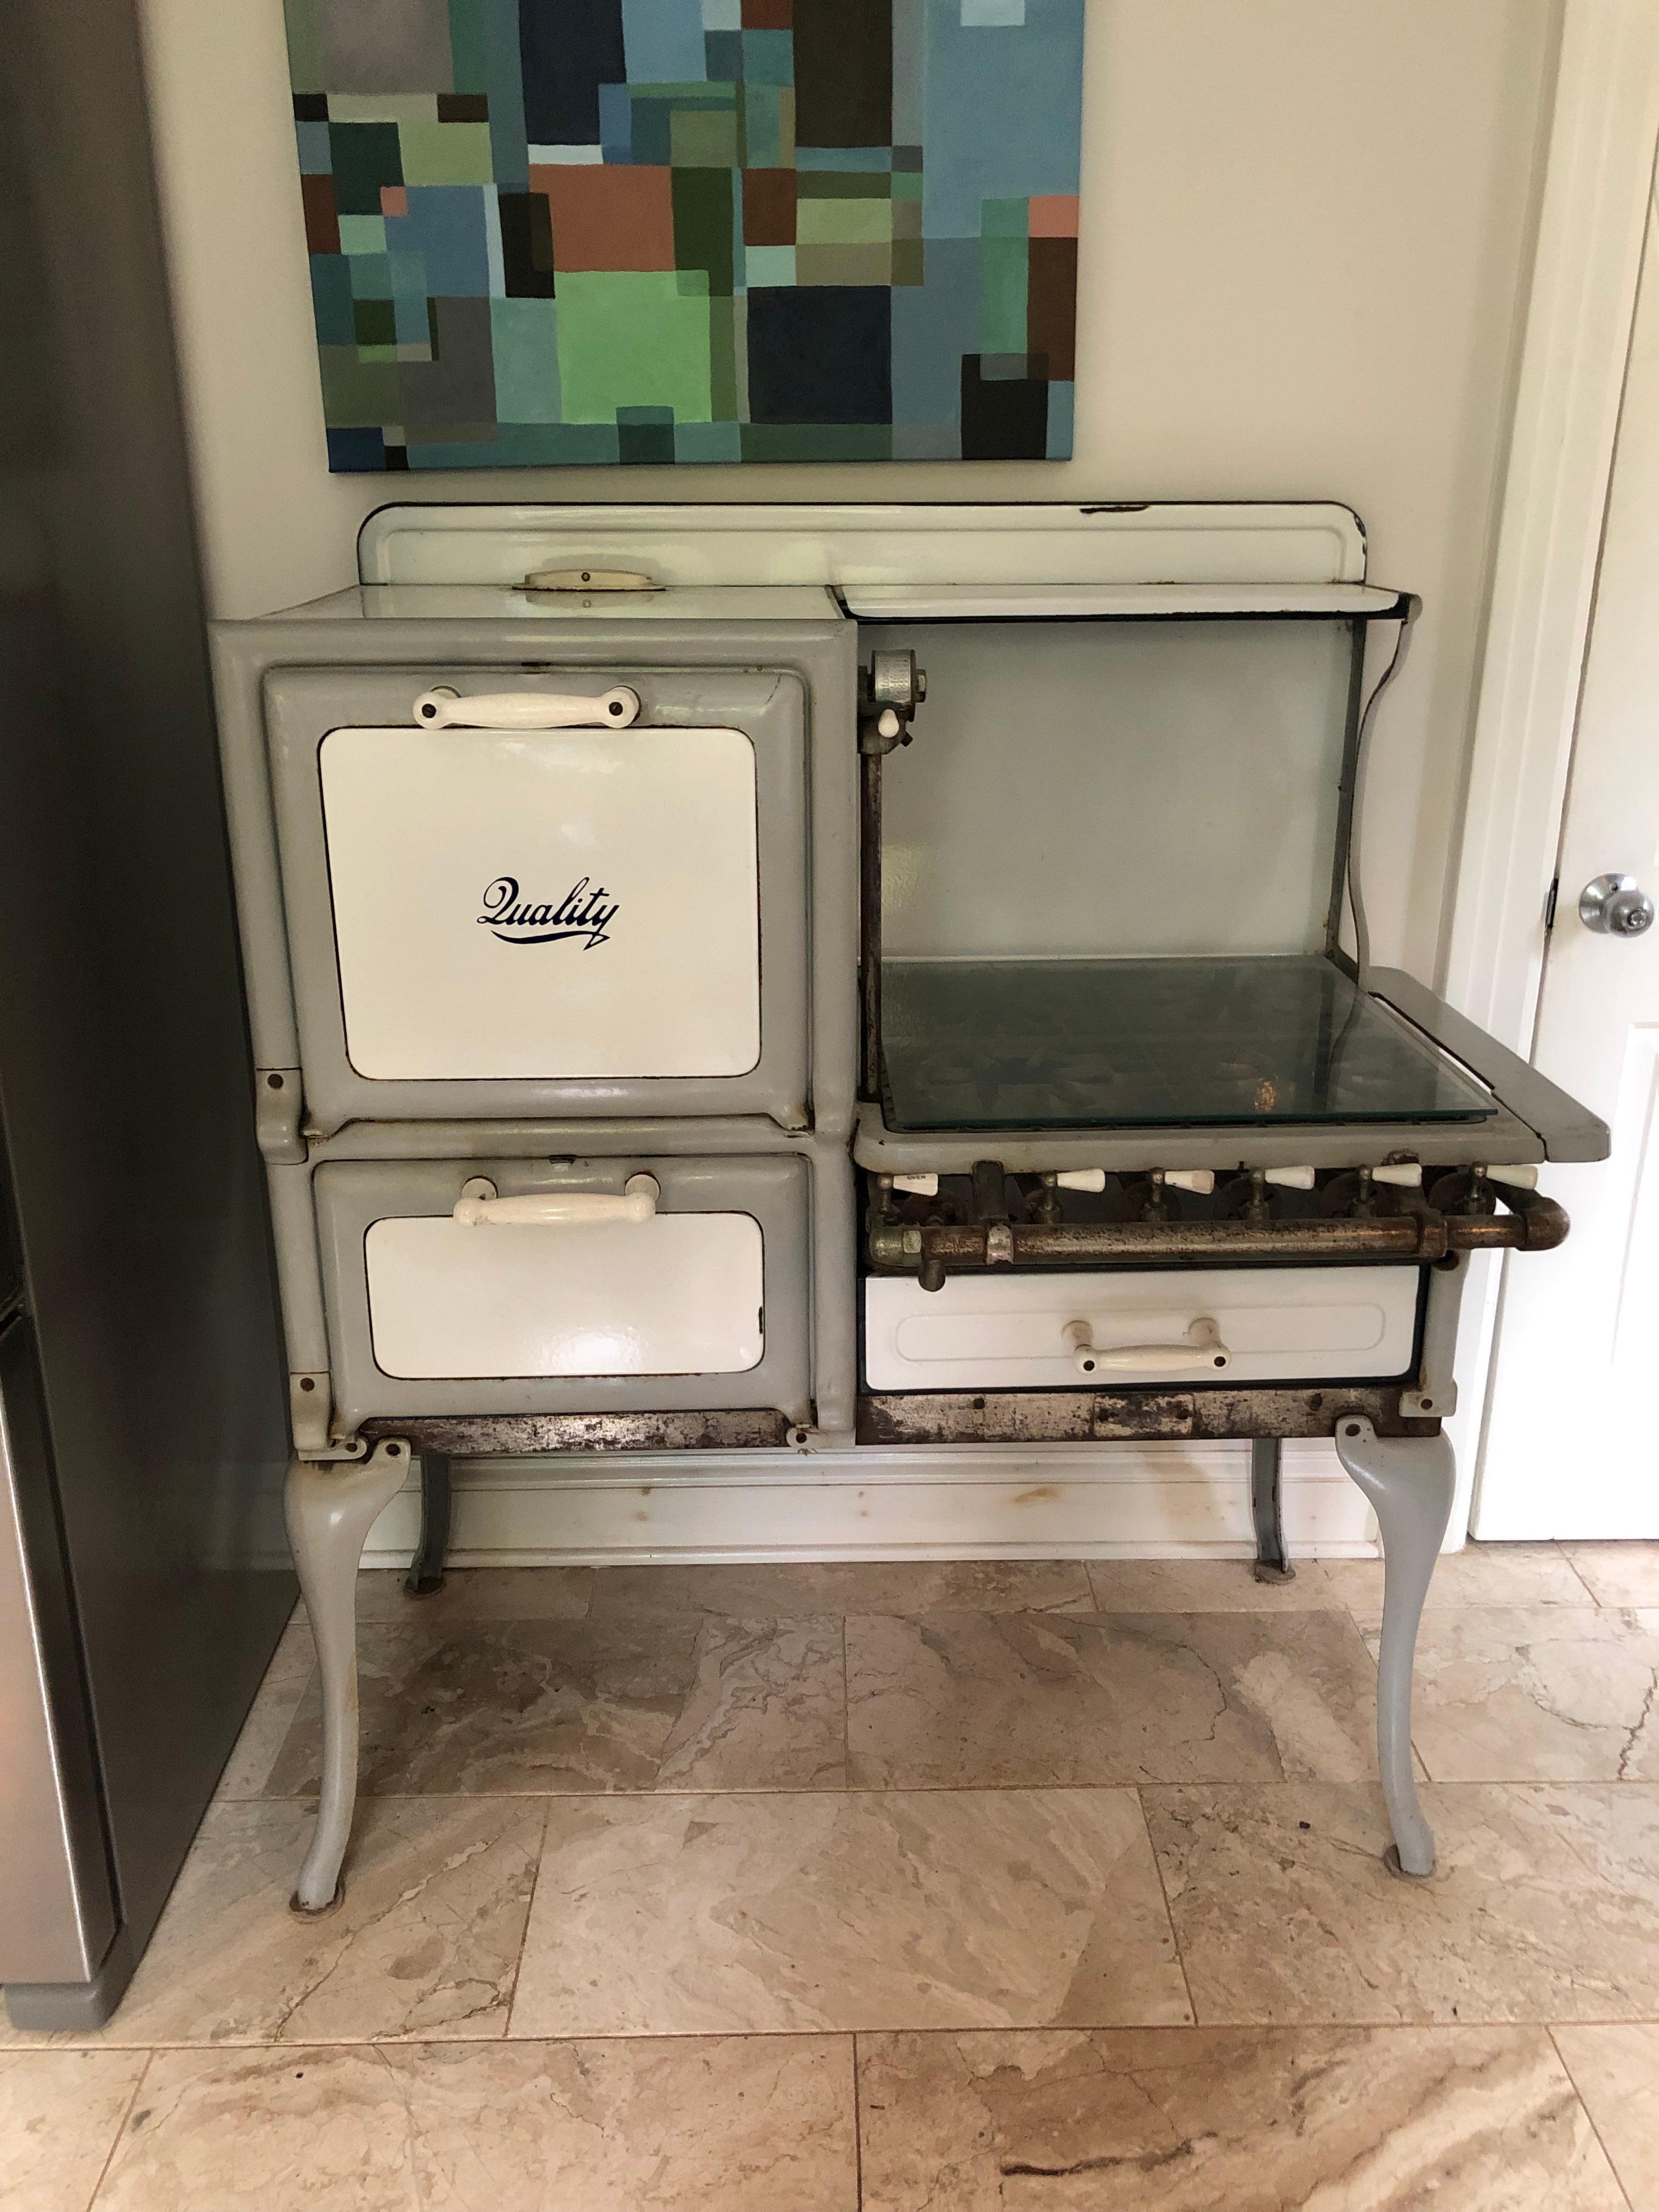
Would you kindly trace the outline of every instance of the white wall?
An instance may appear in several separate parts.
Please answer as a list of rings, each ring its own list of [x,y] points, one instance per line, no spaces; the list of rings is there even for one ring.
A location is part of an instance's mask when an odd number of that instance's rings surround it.
[[[1341,497],[1370,527],[1375,576],[1421,592],[1427,605],[1410,665],[1391,701],[1367,803],[1368,891],[1376,953],[1435,977],[1463,769],[1492,520],[1530,240],[1538,145],[1557,31],[1552,0],[1088,0],[1077,450],[1072,463],[535,471],[330,478],[326,469],[278,0],[142,0],[210,599],[219,614],[263,612],[349,582],[359,520],[389,498]]]

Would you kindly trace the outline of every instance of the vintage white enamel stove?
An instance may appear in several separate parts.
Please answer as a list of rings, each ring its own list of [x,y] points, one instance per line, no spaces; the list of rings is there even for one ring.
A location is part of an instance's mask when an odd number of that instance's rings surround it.
[[[364,526],[358,587],[269,619],[218,625],[215,646],[258,1093],[288,1334],[295,1453],[288,1512],[325,1691],[323,1804],[295,1902],[317,1911],[336,1899],[356,1780],[354,1577],[367,1530],[419,1455],[428,1511],[415,1588],[441,1577],[455,1455],[1230,1437],[1253,1440],[1262,1572],[1286,1571],[1276,1511],[1279,1439],[1326,1435],[1376,1507],[1388,1563],[1378,1735],[1398,1870],[1426,1875],[1434,1850],[1412,1784],[1408,1696],[1417,1621],[1449,1508],[1456,1309],[1468,1252],[1559,1243],[1566,1218],[1535,1187],[1538,1163],[1603,1157],[1604,1127],[1403,975],[1371,969],[1357,860],[1373,708],[1404,648],[1416,602],[1365,582],[1364,533],[1346,507],[1300,506],[389,507]]]

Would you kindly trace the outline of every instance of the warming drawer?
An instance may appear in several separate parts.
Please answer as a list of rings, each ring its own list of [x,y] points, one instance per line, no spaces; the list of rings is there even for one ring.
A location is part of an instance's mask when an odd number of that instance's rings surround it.
[[[798,1158],[326,1163],[314,1178],[338,1414],[516,1413],[768,1406],[803,1419],[808,1391],[808,1165]]]
[[[1108,1388],[1144,1383],[1230,1383],[1390,1378],[1405,1375],[1413,1363],[1421,1270],[1407,1267],[960,1275],[930,1294],[912,1277],[872,1277],[865,1285],[865,1362],[869,1387],[877,1391]]]
[[[273,780],[307,1113],[325,1131],[349,1120],[764,1112],[790,1126],[805,1121],[805,692],[795,675],[749,672],[417,670],[278,672],[267,685]],[[625,683],[641,702],[631,726],[421,726],[414,705],[441,684],[469,699],[497,694],[509,709],[544,696],[599,701]]]

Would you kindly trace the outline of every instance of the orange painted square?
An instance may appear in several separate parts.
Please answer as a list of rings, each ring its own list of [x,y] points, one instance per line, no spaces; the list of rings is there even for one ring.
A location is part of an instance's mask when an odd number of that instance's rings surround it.
[[[671,169],[662,166],[573,165],[532,166],[529,172],[530,190],[545,194],[550,203],[555,270],[668,270],[675,267]]]
[[[382,216],[401,217],[408,216],[409,209],[407,189],[403,186],[383,185],[380,189],[380,205]]]
[[[1029,237],[1076,238],[1079,228],[1079,199],[1077,196],[1035,196],[1029,201]]]
[[[793,0],[742,0],[741,20],[744,28],[793,28]]]

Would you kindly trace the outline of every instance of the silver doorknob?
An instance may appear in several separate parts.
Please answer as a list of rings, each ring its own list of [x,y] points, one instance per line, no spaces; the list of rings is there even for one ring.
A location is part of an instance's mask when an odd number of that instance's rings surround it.
[[[1606,872],[1592,879],[1582,890],[1577,905],[1580,919],[1590,930],[1625,937],[1635,937],[1646,932],[1654,922],[1656,911],[1654,899],[1642,890],[1632,876]]]

